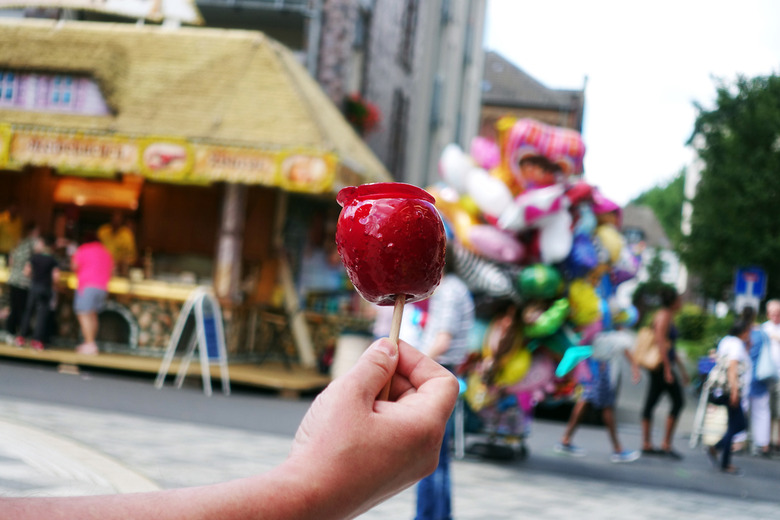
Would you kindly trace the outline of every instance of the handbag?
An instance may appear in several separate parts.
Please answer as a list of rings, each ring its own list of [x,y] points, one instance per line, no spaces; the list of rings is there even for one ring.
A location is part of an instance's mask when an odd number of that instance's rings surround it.
[[[728,405],[730,397],[731,389],[728,377],[728,372],[730,364],[730,360],[727,356],[723,355],[718,358],[716,363],[708,375],[705,384],[708,391],[708,402],[718,405]],[[741,380],[745,367],[743,363],[737,364],[737,381]]]
[[[651,371],[656,370],[662,361],[659,347],[655,342],[655,335],[654,330],[650,327],[642,327],[638,332],[635,346],[632,353],[634,358],[639,365]]]
[[[757,360],[755,372],[756,379],[761,382],[766,382],[773,381],[778,379],[778,370],[772,358],[768,343],[768,341],[763,341],[760,352]]]
[[[708,391],[708,401],[713,404],[720,405],[727,405],[730,394],[730,387],[728,379],[728,371],[729,361],[726,356],[720,356],[715,365],[710,371],[707,377],[705,384]]]

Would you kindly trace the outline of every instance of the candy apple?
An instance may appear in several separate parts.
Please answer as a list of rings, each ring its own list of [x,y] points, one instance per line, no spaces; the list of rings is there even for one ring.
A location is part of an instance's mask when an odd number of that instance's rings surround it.
[[[394,305],[397,297],[404,296],[406,302],[420,301],[431,295],[440,282],[445,259],[446,236],[442,221],[433,204],[436,200],[425,191],[415,186],[402,183],[376,183],[341,189],[336,200],[343,207],[337,224],[336,239],[338,250],[351,282],[365,300],[380,305]]]

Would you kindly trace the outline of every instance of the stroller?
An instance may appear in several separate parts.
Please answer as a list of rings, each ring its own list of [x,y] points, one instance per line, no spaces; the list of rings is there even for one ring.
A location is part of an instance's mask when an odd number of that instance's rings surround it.
[[[455,458],[463,458],[466,454],[498,460],[525,459],[529,453],[526,441],[530,431],[534,393],[533,388],[518,386],[517,380],[532,377],[536,372],[532,370],[532,355],[521,342],[506,334],[510,323],[501,316],[492,320],[485,329],[480,348],[473,351],[457,372],[461,387],[461,394],[456,406],[454,417]],[[466,440],[467,435],[479,438],[467,445]],[[517,377],[518,373],[525,377]],[[496,340],[499,335],[502,339]]]
[[[494,460],[526,459],[529,453],[526,440],[530,432],[530,414],[526,406],[521,403],[522,396],[508,394],[499,398],[485,408],[475,412],[464,395],[469,385],[460,379],[464,391],[456,404],[454,419],[455,432],[454,437],[456,458],[462,459],[467,454]],[[479,440],[466,444],[467,434],[479,436]]]

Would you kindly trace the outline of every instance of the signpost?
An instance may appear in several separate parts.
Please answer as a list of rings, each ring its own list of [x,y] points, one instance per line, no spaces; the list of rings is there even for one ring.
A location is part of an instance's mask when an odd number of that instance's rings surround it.
[[[765,271],[758,267],[738,268],[735,274],[735,283],[734,287],[735,299],[735,309],[737,313],[741,313],[744,308],[749,306],[758,311],[761,300],[766,296],[767,280],[767,276]]]
[[[176,388],[181,388],[191,361],[197,348],[199,356],[204,392],[208,397],[212,394],[210,366],[215,363],[220,365],[223,394],[230,395],[230,387],[222,317],[219,303],[207,287],[197,287],[190,296],[181,309],[155,382],[155,388],[161,389],[177,349],[182,340],[189,317],[194,314],[194,329],[190,332],[185,353],[180,364],[175,382]]]

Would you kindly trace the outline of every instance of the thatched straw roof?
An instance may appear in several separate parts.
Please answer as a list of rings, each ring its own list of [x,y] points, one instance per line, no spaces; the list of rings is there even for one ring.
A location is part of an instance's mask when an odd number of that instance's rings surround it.
[[[103,135],[112,134],[131,137],[166,136],[181,138],[194,145],[198,144],[248,148],[269,151],[305,150],[336,155],[338,166],[334,189],[341,185],[390,180],[390,175],[290,51],[260,32],[198,28],[176,28],[90,22],[0,19],[0,68],[26,72],[88,75],[96,80],[112,112],[106,117],[0,109],[0,124],[9,123],[14,127]]]

